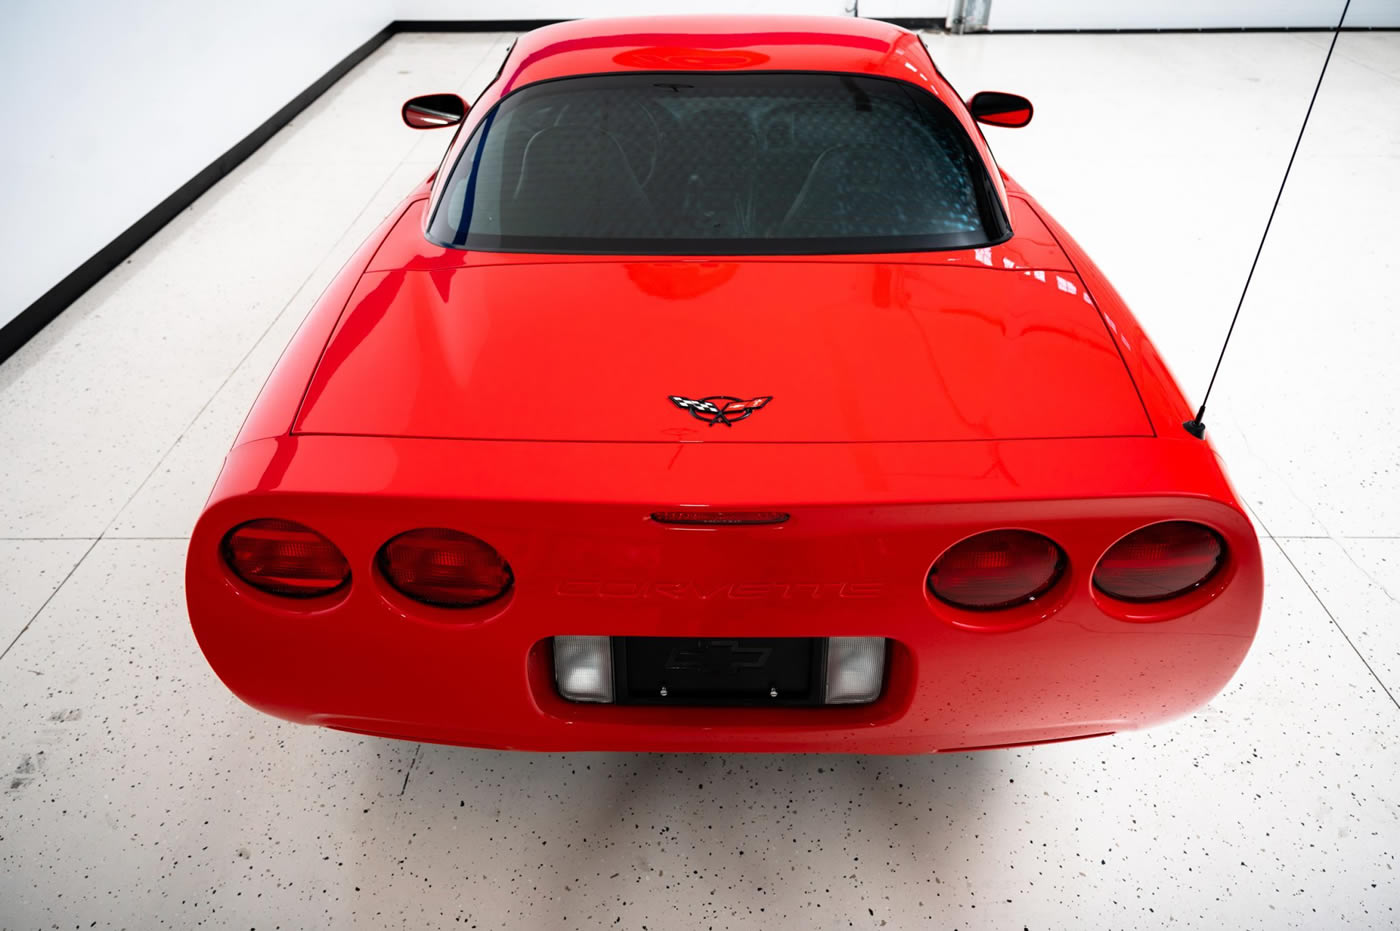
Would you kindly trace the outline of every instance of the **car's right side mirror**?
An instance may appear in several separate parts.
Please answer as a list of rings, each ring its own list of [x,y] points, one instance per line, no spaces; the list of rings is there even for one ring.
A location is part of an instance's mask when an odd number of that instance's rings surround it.
[[[1016,128],[1025,126],[1031,121],[1033,110],[1031,102],[1023,96],[995,91],[984,91],[976,94],[968,103],[969,113],[979,122],[991,125]]]
[[[430,129],[459,124],[467,114],[468,104],[457,94],[446,93],[420,96],[408,100],[401,109],[401,114],[406,126],[417,129]]]

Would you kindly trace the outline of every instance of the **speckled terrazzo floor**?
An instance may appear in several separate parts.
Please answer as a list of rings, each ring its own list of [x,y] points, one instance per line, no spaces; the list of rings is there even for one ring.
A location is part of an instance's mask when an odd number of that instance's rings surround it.
[[[1392,928],[1400,921],[1400,530],[1396,430],[1394,261],[1400,121],[1377,118],[1400,110],[1400,35],[1344,35],[1212,407],[1211,431],[1266,536],[1267,605],[1258,644],[1232,685],[1202,712],[1152,732],[1018,751],[924,757],[522,755],[393,742],[286,725],[241,706],[209,672],[186,626],[181,589],[185,538],[239,421],[297,322],[342,261],[409,186],[433,168],[443,139],[395,127],[398,102],[416,91],[455,87],[473,95],[492,74],[508,35],[402,36],[392,41],[0,369],[0,836],[0,928],[369,928]],[[1323,36],[1297,35],[931,37],[941,68],[964,91],[996,86],[1031,94],[1038,114],[1028,130],[988,134],[1002,161],[1099,257],[1194,397],[1202,388],[1324,51]],[[1337,227],[1337,202],[1365,205]],[[247,261],[216,262],[240,248]]]

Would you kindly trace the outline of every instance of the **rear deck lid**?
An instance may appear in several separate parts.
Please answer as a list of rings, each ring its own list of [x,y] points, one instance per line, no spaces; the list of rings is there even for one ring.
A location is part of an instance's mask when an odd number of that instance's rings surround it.
[[[359,283],[311,380],[295,431],[309,433],[548,441],[877,442],[1151,435],[1152,431],[1127,371],[1083,285],[1071,273],[872,262],[786,260],[624,262],[607,260],[368,272]]]

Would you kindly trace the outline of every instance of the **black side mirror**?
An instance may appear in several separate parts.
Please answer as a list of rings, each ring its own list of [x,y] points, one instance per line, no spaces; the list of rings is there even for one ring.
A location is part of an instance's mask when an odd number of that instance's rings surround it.
[[[463,120],[468,110],[468,105],[459,95],[449,93],[418,96],[409,100],[402,107],[401,114],[406,126],[417,129],[430,129],[459,124]]]
[[[1033,116],[1033,107],[1028,99],[1019,95],[992,91],[984,91],[976,94],[968,104],[969,111],[975,120],[986,124],[1013,128],[1026,126]]]

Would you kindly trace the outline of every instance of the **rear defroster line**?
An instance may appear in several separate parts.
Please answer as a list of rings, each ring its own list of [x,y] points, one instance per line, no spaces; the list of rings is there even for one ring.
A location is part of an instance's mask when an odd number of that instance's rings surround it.
[[[1347,14],[1351,0],[1346,0],[1340,17],[1334,29],[1331,42],[1286,168],[1238,302],[1202,402],[1194,417],[1182,424],[1185,430],[1198,439],[1203,438],[1205,430],[1204,417],[1207,402],[1214,384],[1256,268],[1309,120]]]

